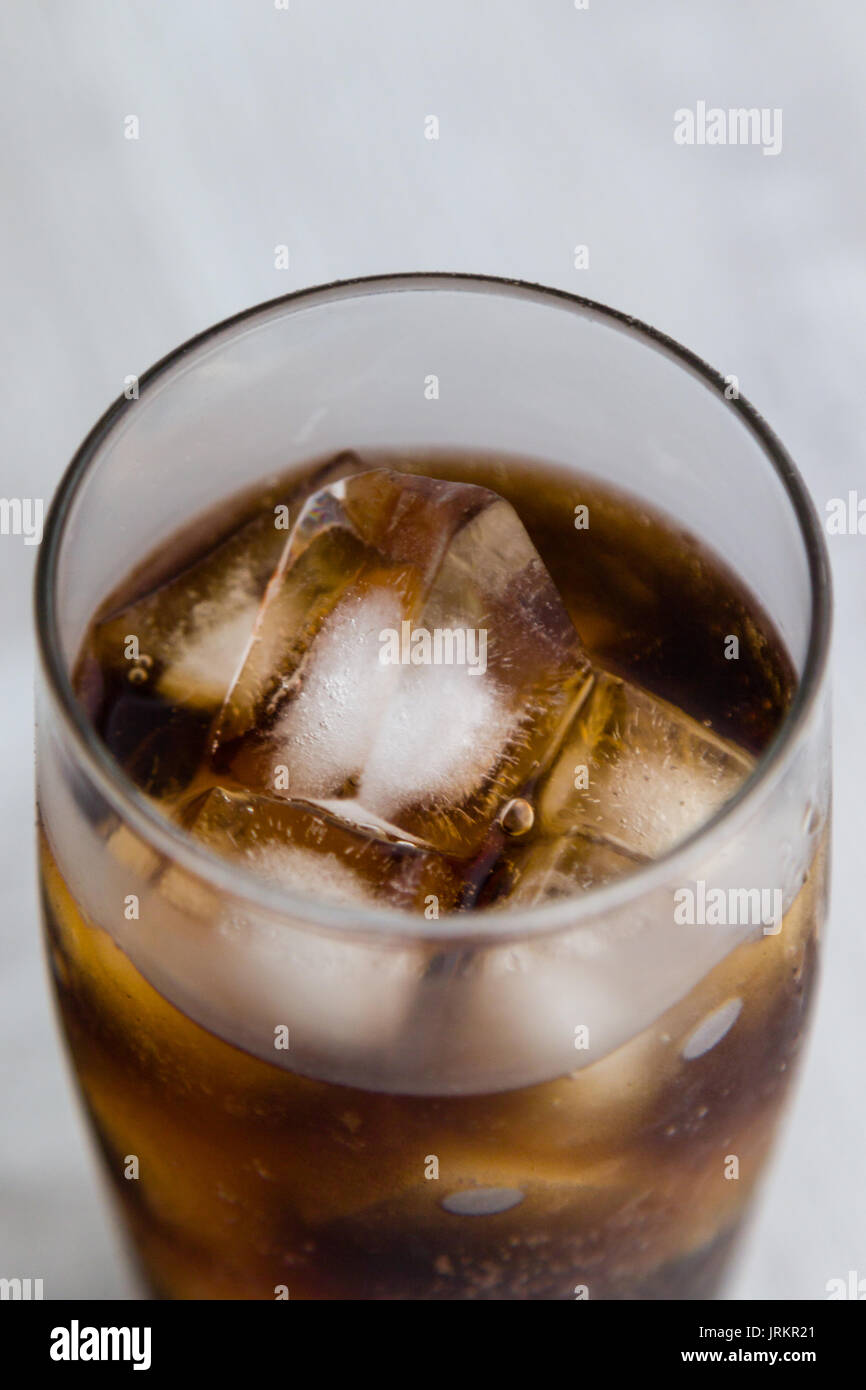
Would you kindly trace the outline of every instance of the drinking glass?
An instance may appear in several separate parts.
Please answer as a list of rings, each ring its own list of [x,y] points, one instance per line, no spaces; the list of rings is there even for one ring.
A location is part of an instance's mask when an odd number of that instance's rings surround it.
[[[52,505],[38,567],[38,791],[41,876],[50,964],[71,1059],[132,1244],[155,1296],[172,1298],[473,1299],[688,1298],[715,1294],[769,1151],[804,1035],[825,901],[829,785],[827,661],[830,591],[822,532],[801,480],[779,441],[735,389],[691,353],[634,319],[563,292],[481,277],[415,274],[340,283],[293,294],[239,314],[173,351],[112,405],[77,451]],[[778,732],[735,797],[666,856],[592,892],[525,910],[448,916],[434,924],[405,912],[333,903],[305,888],[277,888],[216,855],[167,820],[110,755],[73,691],[72,672],[91,617],[119,580],[207,508],[321,455],[381,449],[529,457],[612,484],[661,511],[727,561],[776,625],[797,676],[796,693]],[[672,903],[684,884],[739,890],[779,889],[785,917],[779,932],[675,923]],[[587,1067],[574,1048],[578,1026],[600,1041]]]

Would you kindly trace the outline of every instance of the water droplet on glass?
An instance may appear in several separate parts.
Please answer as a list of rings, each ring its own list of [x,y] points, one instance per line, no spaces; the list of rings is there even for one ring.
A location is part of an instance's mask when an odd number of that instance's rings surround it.
[[[706,1016],[688,1038],[682,1049],[681,1056],[686,1060],[693,1060],[703,1055],[715,1046],[726,1035],[737,1019],[742,1009],[742,999],[736,998],[728,1001],[719,1008]]]
[[[441,1201],[442,1208],[455,1215],[481,1216],[496,1214],[508,1210],[522,1202],[524,1195],[520,1190],[504,1188],[468,1188],[450,1194]]]

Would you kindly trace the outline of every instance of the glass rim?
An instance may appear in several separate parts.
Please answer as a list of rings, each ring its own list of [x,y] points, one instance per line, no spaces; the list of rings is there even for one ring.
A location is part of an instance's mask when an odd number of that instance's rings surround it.
[[[825,540],[813,502],[790,455],[760,414],[742,395],[726,401],[772,465],[792,506],[808,562],[811,610],[806,657],[792,703],[772,740],[737,793],[673,849],[626,877],[554,903],[523,909],[492,907],[475,912],[449,914],[432,923],[417,914],[384,906],[330,902],[311,893],[269,883],[244,865],[221,857],[169,820],[124,771],[100,737],[74,693],[60,645],[56,596],[58,561],[71,508],[90,469],[113,430],[175,366],[220,335],[284,307],[291,310],[379,293],[449,290],[527,300],[597,319],[671,358],[708,387],[725,392],[725,378],[691,350],[641,320],[586,297],[518,279],[468,273],[424,271],[357,277],[304,288],[261,302],[201,331],[165,355],[138,378],[138,400],[120,396],[109,406],[79,446],[57,485],[47,516],[35,574],[37,649],[42,671],[65,734],[83,768],[110,807],[145,843],[228,897],[281,924],[316,926],[341,935],[457,942],[512,941],[574,929],[635,902],[671,881],[678,869],[731,836],[784,775],[821,690],[827,666],[832,618],[832,588]]]

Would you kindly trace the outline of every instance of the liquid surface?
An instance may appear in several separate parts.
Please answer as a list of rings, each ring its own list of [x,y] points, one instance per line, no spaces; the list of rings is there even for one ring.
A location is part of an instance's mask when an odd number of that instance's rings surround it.
[[[794,685],[790,664],[767,619],[718,560],[631,499],[534,465],[440,456],[410,460],[342,455],[190,528],[109,599],[93,624],[78,667],[76,686],[115,758],[187,831],[267,878],[341,902],[397,906],[435,918],[457,910],[535,906],[620,877],[670,849],[712,815],[741,785],[787,709]]]

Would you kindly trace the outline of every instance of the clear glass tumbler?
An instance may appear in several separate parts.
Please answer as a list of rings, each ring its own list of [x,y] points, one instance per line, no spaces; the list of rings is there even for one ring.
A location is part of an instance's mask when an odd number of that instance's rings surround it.
[[[539,287],[478,277],[407,275],[335,284],[264,304],[202,334],[153,367],[96,425],[66,472],[50,513],[38,571],[38,782],[41,873],[51,967],[71,1056],[123,1215],[154,1294],[172,1298],[473,1299],[684,1298],[713,1295],[770,1147],[803,1035],[824,908],[829,791],[828,570],[820,527],[796,470],[763,420],[706,365],[662,335],[602,306]],[[113,760],[74,694],[70,676],[91,616],[119,579],[201,511],[317,455],[379,449],[527,456],[604,480],[651,504],[725,558],[777,626],[796,672],[796,694],[778,733],[735,798],[666,856],[590,893],[519,912],[448,916],[434,925],[410,914],[329,903],[310,891],[277,889],[211,852],[168,821]],[[782,929],[680,924],[673,906],[684,884],[736,893],[757,887],[781,893]],[[578,1025],[600,1040],[588,1066],[574,1049]],[[274,1050],[279,1027],[290,1046]]]

